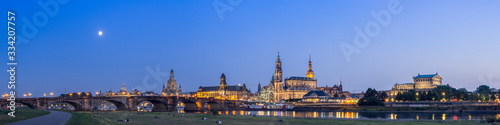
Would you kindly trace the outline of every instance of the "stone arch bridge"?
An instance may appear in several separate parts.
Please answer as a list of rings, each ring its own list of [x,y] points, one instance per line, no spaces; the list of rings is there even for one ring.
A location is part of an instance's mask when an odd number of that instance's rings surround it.
[[[35,109],[47,109],[50,104],[57,103],[67,103],[71,105],[75,108],[75,111],[90,111],[97,110],[98,104],[104,102],[108,102],[112,103],[117,107],[116,111],[136,111],[139,104],[145,101],[150,101],[153,105],[152,111],[156,112],[177,111],[178,104],[184,104],[184,111],[195,111],[214,110],[218,111],[225,110],[239,109],[240,105],[247,102],[246,101],[205,98],[188,97],[174,96],[129,96],[119,97],[121,96],[113,97],[99,97],[77,98],[49,97],[29,98],[16,98],[15,102],[23,104],[30,108]],[[0,107],[6,107],[11,102],[6,99],[0,99]]]

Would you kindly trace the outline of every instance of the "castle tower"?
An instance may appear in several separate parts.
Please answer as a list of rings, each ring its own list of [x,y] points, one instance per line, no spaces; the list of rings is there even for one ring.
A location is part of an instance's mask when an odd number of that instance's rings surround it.
[[[311,52],[309,56],[309,61],[308,70],[306,74],[307,77],[313,79],[314,79],[314,73],[312,69],[311,54]]]
[[[220,80],[220,88],[219,89],[220,93],[219,91],[220,95],[224,96],[225,94],[226,96],[227,85],[226,81],[226,77],[224,73],[222,73]]]
[[[222,90],[225,90],[227,88],[226,77],[224,73],[222,73],[220,80],[220,88],[218,89]]]

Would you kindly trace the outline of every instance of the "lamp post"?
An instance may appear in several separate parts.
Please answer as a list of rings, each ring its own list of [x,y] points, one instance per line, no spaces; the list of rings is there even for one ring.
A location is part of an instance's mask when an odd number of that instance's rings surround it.
[[[24,94],[22,95],[25,97],[28,95]]]
[[[28,93],[28,94],[30,98],[32,94],[30,93]]]
[[[50,92],[50,96],[53,96],[54,93],[52,92]]]
[[[45,92],[44,94],[43,94],[45,98],[46,96]]]

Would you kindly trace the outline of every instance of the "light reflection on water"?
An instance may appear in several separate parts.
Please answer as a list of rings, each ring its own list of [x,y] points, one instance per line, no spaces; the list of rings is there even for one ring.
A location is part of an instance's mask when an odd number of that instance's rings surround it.
[[[500,113],[490,112],[466,112],[462,113],[452,112],[381,112],[343,111],[254,111],[236,110],[231,111],[218,111],[219,114],[224,115],[246,115],[269,116],[292,117],[319,118],[333,118],[356,119],[403,119],[426,120],[483,120],[488,117],[496,117],[498,120],[500,117]],[[209,114],[212,112],[196,112],[199,113]],[[435,119],[436,116],[439,119]]]

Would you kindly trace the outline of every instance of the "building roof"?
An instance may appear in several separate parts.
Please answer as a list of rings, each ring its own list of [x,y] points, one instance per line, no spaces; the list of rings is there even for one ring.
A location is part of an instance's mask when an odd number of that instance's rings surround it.
[[[409,85],[414,83],[403,83],[400,85]]]
[[[215,91],[219,90],[220,86],[210,86],[206,87],[202,87],[202,91]]]
[[[246,87],[244,89],[244,86],[240,86],[234,85],[236,86],[227,86],[227,90],[230,91],[249,91],[245,89]],[[202,87],[202,90],[200,91],[218,91],[220,87],[221,86],[208,86],[206,87]]]
[[[286,79],[287,80],[313,80],[313,79],[306,77],[301,77],[293,76]]]
[[[430,78],[435,76],[438,74],[430,74],[420,75],[420,74],[417,76],[413,78]]]
[[[303,96],[304,97],[315,96],[313,95],[320,96],[328,96],[329,98],[329,95],[323,91],[321,90],[312,90],[314,91],[309,91],[308,93]]]
[[[343,100],[347,98],[348,97],[331,97],[327,99],[336,99]]]

